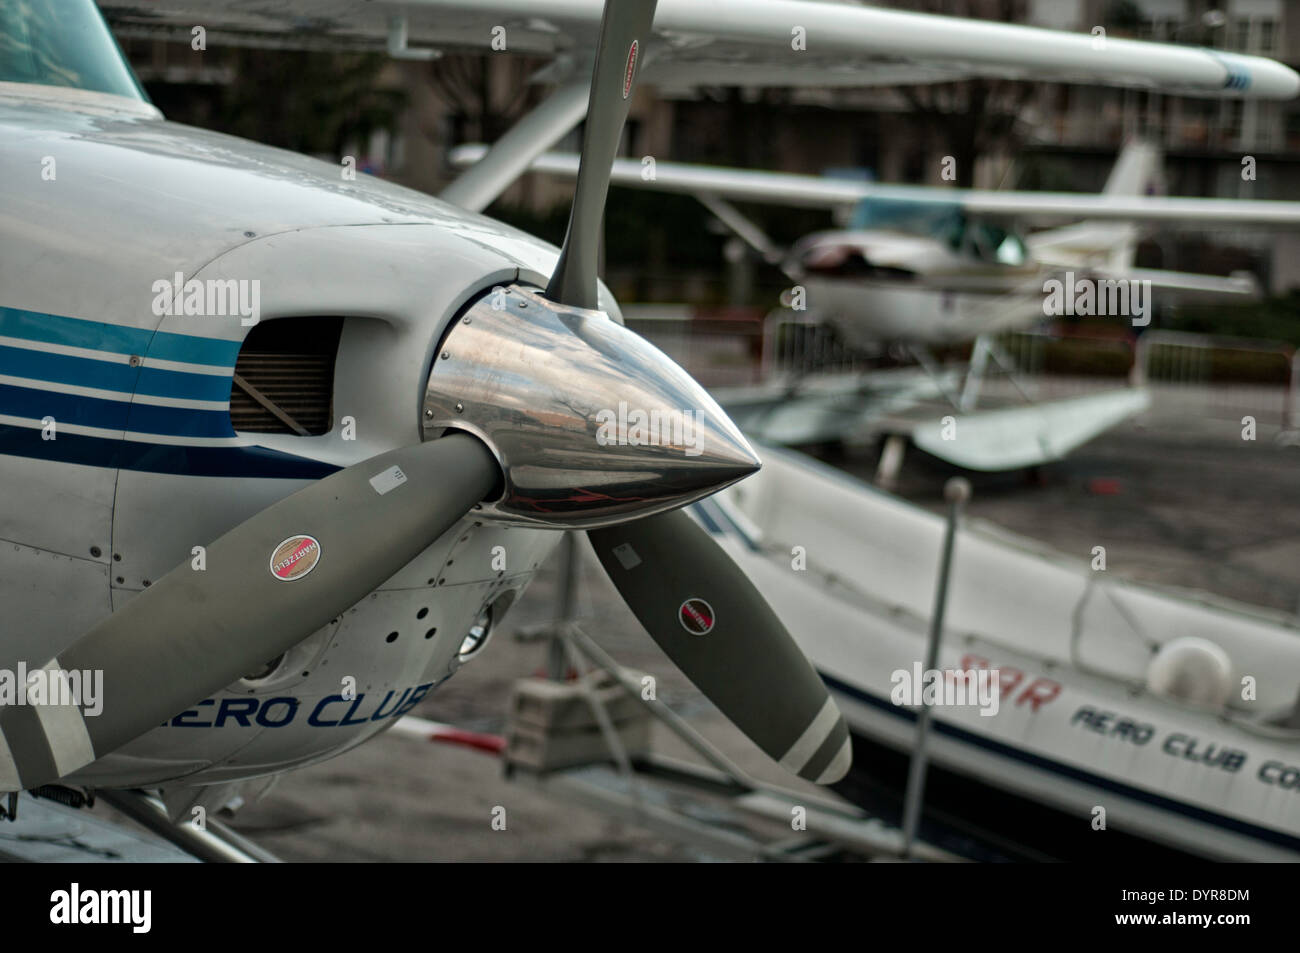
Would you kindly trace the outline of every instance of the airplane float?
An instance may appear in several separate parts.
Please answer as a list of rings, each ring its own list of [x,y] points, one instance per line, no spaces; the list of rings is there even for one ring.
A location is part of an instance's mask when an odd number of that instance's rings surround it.
[[[560,88],[440,200],[255,143],[169,123],[147,100],[91,0],[35,0],[0,10],[0,469],[0,564],[11,621],[0,640],[0,670],[41,674],[33,697],[0,697],[0,792],[28,791],[78,805],[92,792],[117,792],[119,806],[160,792],[173,819],[228,802],[235,787],[334,756],[382,732],[481,650],[565,530],[584,529],[619,592],[676,665],[755,743],[791,772],[824,784],[843,778],[851,763],[848,729],[825,686],[769,605],[720,544],[679,509],[755,472],[759,461],[745,439],[702,387],[622,324],[617,303],[597,279],[597,250],[609,171],[637,77],[770,77],[774,61],[791,83],[820,85],[990,74],[1109,82],[1218,95],[1294,96],[1300,77],[1273,61],[1116,40],[1100,52],[1083,36],[816,3],[630,2],[409,2],[103,3],[115,26],[162,35],[208,22],[208,40],[373,44],[409,56],[408,43],[485,49],[499,23],[511,29],[511,50],[556,55]],[[477,212],[585,114],[581,168],[566,238],[560,250]],[[684,420],[690,413],[700,453],[673,443],[675,423],[650,444],[638,422]],[[623,402],[636,411],[618,440],[596,439]],[[97,698],[77,697],[72,673],[88,673]],[[790,49],[795,28],[807,35],[806,51]]]
[[[1300,638],[1295,617],[1194,591],[1140,584],[982,521],[963,520],[956,534],[938,663],[926,676],[936,682],[925,798],[931,841],[985,856],[1032,860],[1106,860],[1181,856],[1226,861],[1295,861],[1300,858]],[[787,622],[845,714],[854,743],[854,766],[836,791],[885,819],[899,818],[919,704],[907,689],[921,680],[946,520],[789,450],[762,448],[759,474],[691,507]],[[981,671],[998,673],[992,699],[947,692]],[[804,564],[791,571],[796,546]]]

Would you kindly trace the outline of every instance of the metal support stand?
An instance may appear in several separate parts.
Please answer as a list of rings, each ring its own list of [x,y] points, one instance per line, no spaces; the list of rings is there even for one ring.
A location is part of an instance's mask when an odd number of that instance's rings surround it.
[[[901,434],[890,434],[886,439],[878,464],[875,483],[882,489],[892,493],[897,487],[897,480],[902,464],[907,444],[907,437]]]
[[[957,408],[964,412],[968,412],[974,408],[978,400],[980,388],[990,352],[987,339],[983,334],[975,339],[964,385]]]
[[[554,681],[565,681],[569,659],[565,644],[565,627],[576,618],[579,569],[578,541],[574,532],[565,532],[562,544],[562,565],[560,577],[558,611],[554,624],[548,628],[550,636],[547,654],[547,677]]]
[[[643,698],[640,685],[631,680],[621,666],[577,625],[577,595],[580,571],[580,556],[576,534],[566,531],[559,581],[559,614],[553,622],[520,633],[521,638],[529,640],[541,637],[548,639],[548,677],[556,681],[565,681],[569,666],[582,672],[584,656],[615,679],[627,692],[716,769],[727,775],[739,786],[753,788],[756,783],[685,721],[665,705]],[[620,769],[631,776],[631,765],[606,710],[594,693],[588,693],[588,702]]]
[[[570,666],[582,673],[589,663],[606,672],[663,725],[705,761],[706,765],[689,764],[651,752],[631,760],[605,705],[593,690],[587,700],[617,766],[613,771],[603,762],[544,772],[516,771],[507,761],[507,775],[518,783],[531,784],[573,803],[584,804],[683,841],[708,854],[741,860],[808,861],[846,852],[871,858],[896,859],[903,848],[900,830],[828,795],[762,782],[748,774],[662,701],[645,698],[640,683],[582,629],[575,619],[577,583],[582,562],[573,533],[561,557],[559,588],[559,619],[519,632],[521,641],[547,640],[550,669],[563,675]],[[749,829],[754,822],[770,831],[788,825],[793,807],[801,808],[807,816],[807,833],[791,838],[763,836]],[[945,862],[961,859],[932,845],[918,841],[909,848],[914,859]]]
[[[971,484],[964,478],[954,477],[946,482],[945,497],[949,504],[949,510],[923,673],[923,677],[937,667],[956,533],[963,509],[971,494]],[[932,713],[929,705],[925,704],[922,695],[922,704],[918,718],[916,740],[910,764],[904,803],[902,830],[902,855],[910,858],[919,823],[923,800],[927,759],[927,745]]]
[[[137,823],[202,861],[220,863],[280,863],[274,855],[217,821],[210,818],[202,829],[189,822],[176,822],[172,820],[161,800],[152,793],[141,790],[120,790],[102,789],[97,792],[98,797]]]
[[[1018,368],[1014,359],[997,340],[991,337],[986,337],[986,346],[990,356],[1007,377],[1022,399],[1029,404],[1035,403],[1035,398],[1021,385]]]
[[[965,413],[972,411],[977,404],[982,383],[987,371],[987,366],[990,359],[1006,376],[1022,399],[1027,403],[1035,403],[1020,382],[1015,361],[995,339],[988,335],[980,335],[975,340],[962,392],[957,405],[958,409]]]
[[[957,410],[962,410],[962,396],[949,386],[944,378],[943,367],[938,363],[929,349],[921,345],[907,345],[906,350],[935,384],[946,400]]]

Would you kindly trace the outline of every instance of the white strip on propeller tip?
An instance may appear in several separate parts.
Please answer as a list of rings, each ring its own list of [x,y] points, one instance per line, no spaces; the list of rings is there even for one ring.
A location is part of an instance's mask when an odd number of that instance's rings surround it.
[[[21,784],[16,764],[13,759],[9,748],[2,733],[0,733],[0,792],[13,792],[21,790]]]
[[[780,765],[795,774],[799,774],[823,744],[840,720],[840,713],[828,695],[823,706],[799,738],[779,761]]]
[[[824,785],[834,783],[840,780],[847,774],[852,762],[852,747],[850,738],[846,738],[841,747],[832,761],[817,779],[815,783]]]
[[[77,705],[61,705],[41,704],[34,705],[60,777],[95,761],[96,756],[86,727],[83,713]],[[62,673],[57,657],[42,668],[48,673]]]

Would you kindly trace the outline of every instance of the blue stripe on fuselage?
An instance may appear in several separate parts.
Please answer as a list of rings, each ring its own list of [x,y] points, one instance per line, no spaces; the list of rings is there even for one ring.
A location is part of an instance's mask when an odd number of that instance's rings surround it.
[[[73,385],[128,394],[134,393],[160,397],[224,402],[230,397],[230,377],[205,374],[197,374],[151,368],[133,367],[125,363],[115,363],[0,345],[0,374],[53,383]]]
[[[206,411],[132,403],[0,384],[0,414],[34,420],[54,419],[57,424],[70,424],[103,429],[188,437],[234,437],[228,411]]]
[[[337,471],[337,466],[257,446],[203,447],[163,445],[61,433],[54,440],[43,440],[41,430],[0,424],[0,454],[99,467],[191,476],[298,479],[319,479]]]
[[[155,359],[223,367],[234,367],[242,342],[184,334],[151,330],[0,306],[0,335],[46,343],[140,356],[147,355]]]
[[[0,348],[0,374],[32,381],[30,386],[0,385],[0,413],[31,420],[55,419],[57,425],[71,424],[116,431],[198,438],[234,437],[228,410],[197,410],[62,393],[40,388],[41,383],[73,385],[123,394],[227,403],[233,371],[242,342],[149,330],[0,306],[0,336],[33,342],[210,367],[227,372],[218,374],[189,373],[26,348],[16,342]],[[338,470],[336,466],[257,446],[183,446],[74,434],[56,427],[52,434],[32,426],[0,425],[0,454],[92,466],[182,475],[257,478],[318,479]]]

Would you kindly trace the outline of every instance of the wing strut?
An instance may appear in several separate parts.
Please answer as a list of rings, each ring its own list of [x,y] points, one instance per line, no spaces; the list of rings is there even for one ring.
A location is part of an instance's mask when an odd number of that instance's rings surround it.
[[[556,144],[586,117],[591,79],[586,71],[577,69],[573,78],[559,86],[551,95],[522,118],[489,149],[476,163],[444,189],[439,198],[474,212],[481,212],[525,172],[534,160]]]

